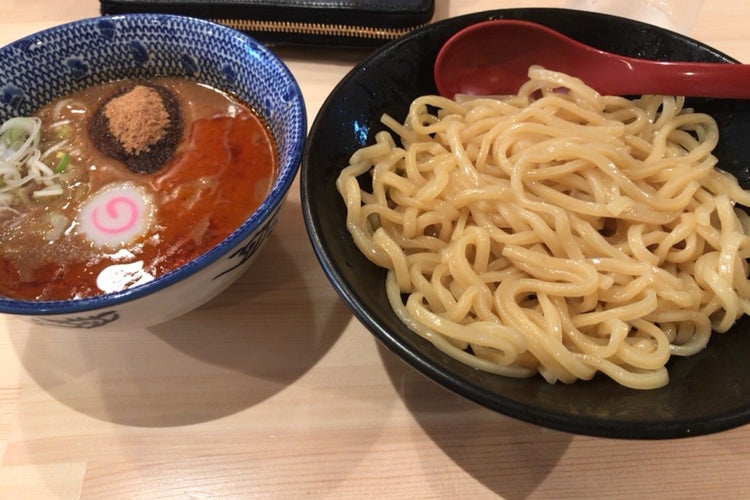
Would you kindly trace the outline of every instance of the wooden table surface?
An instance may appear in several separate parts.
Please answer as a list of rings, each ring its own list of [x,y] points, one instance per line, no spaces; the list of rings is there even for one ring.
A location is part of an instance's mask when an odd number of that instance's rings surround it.
[[[275,234],[253,268],[224,294],[190,314],[157,327],[118,334],[47,330],[0,315],[0,499],[148,498],[494,498],[750,498],[750,425],[704,437],[665,441],[622,441],[564,434],[512,419],[478,406],[432,383],[378,344],[338,298],[317,263],[305,232],[295,183]],[[97,0],[1,0],[0,45],[58,23],[99,15]],[[707,0],[690,35],[750,64],[750,1]],[[312,120],[329,91],[363,55],[344,51],[285,49],[278,51],[300,82]],[[562,6],[562,1],[436,1],[436,18],[502,7]]]

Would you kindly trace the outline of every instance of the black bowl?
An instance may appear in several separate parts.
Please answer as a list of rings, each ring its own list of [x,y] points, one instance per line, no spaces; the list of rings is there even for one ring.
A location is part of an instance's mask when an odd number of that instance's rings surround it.
[[[415,96],[436,92],[431,70],[438,50],[453,33],[470,24],[487,19],[508,18],[527,20],[547,25],[571,37],[607,51],[649,59],[733,62],[728,56],[684,36],[649,25],[617,17],[560,9],[514,9],[483,12],[440,21],[385,46],[351,71],[330,94],[312,125],[301,167],[301,194],[305,222],[313,247],[328,278],[359,320],[383,343],[412,366],[444,386],[485,407],[525,421],[568,432],[607,437],[641,439],[673,438],[706,434],[742,425],[750,421],[750,320],[744,316],[727,334],[714,334],[707,348],[693,356],[669,361],[670,384],[660,389],[643,391],[625,388],[600,375],[587,382],[550,385],[540,377],[525,379],[507,378],[477,371],[451,359],[405,327],[392,312],[384,291],[385,272],[368,261],[356,248],[345,227],[345,208],[334,183],[353,151],[371,141],[375,132],[383,128],[378,119],[384,111],[401,120]],[[737,175],[744,187],[750,186],[750,140],[750,104],[745,101],[695,99],[692,106],[716,116],[723,137],[716,151],[721,166]]]

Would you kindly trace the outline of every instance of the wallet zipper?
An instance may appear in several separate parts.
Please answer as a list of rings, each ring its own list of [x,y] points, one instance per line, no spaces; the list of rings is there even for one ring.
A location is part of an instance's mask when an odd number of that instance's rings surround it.
[[[276,33],[339,37],[362,38],[382,40],[393,40],[414,30],[426,24],[403,28],[383,28],[337,24],[315,23],[280,21],[264,21],[241,19],[214,18],[213,21],[241,31]]]

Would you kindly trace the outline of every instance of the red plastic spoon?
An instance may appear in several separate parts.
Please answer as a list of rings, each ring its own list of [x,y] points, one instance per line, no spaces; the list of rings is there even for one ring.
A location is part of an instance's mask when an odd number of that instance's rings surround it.
[[[626,57],[602,51],[573,40],[547,27],[531,22],[512,20],[492,20],[471,25],[454,34],[441,49],[434,64],[434,78],[440,95],[453,98],[456,94],[487,95],[514,94],[527,79],[528,66],[537,65],[578,77],[602,94],[623,95],[659,94],[704,97],[750,98],[750,65],[736,64],[680,62],[660,62]]]

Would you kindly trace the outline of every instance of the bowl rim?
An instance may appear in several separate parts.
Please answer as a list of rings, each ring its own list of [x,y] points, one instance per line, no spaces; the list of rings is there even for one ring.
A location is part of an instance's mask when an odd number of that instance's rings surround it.
[[[434,22],[387,44],[360,62],[342,78],[323,103],[311,127],[302,161],[300,181],[301,201],[305,225],[316,256],[325,274],[340,297],[363,326],[387,348],[419,372],[453,392],[491,410],[532,424],[575,434],[618,439],[670,439],[704,435],[730,429],[750,422],[750,401],[726,413],[714,414],[710,422],[701,419],[685,418],[668,421],[655,419],[636,421],[613,417],[605,418],[588,415],[575,415],[547,408],[529,406],[506,395],[490,392],[473,382],[454,374],[410,347],[398,333],[391,331],[375,317],[375,313],[357,297],[357,292],[343,275],[340,268],[326,248],[332,244],[324,241],[311,205],[310,168],[308,164],[308,152],[315,144],[315,133],[326,109],[330,108],[342,89],[355,79],[356,75],[387,51],[397,51],[399,45],[405,44],[427,32],[454,23],[474,23],[500,16],[523,19],[545,14],[583,16],[601,20],[613,19],[652,31],[668,33],[670,37],[697,48],[726,63],[739,62],[730,56],[688,36],[635,20],[604,14],[560,8],[517,8],[489,10],[462,15]]]
[[[217,261],[259,228],[274,215],[285,199],[299,170],[306,140],[307,128],[306,104],[298,82],[286,63],[267,46],[250,35],[213,21],[181,15],[156,13],[130,13],[91,17],[64,23],[37,31],[0,47],[0,61],[4,54],[41,37],[52,38],[57,34],[76,27],[87,27],[106,20],[116,24],[134,21],[162,25],[167,22],[173,22],[192,27],[204,28],[203,32],[213,30],[226,36],[262,55],[265,63],[272,66],[276,74],[282,75],[293,97],[290,101],[290,113],[298,117],[296,129],[291,131],[292,148],[286,162],[279,163],[277,176],[266,197],[242,224],[209,250],[179,267],[161,275],[149,282],[127,289],[83,298],[62,300],[23,300],[0,296],[0,313],[24,316],[38,316],[61,315],[95,310],[128,302],[153,294],[193,275]]]

